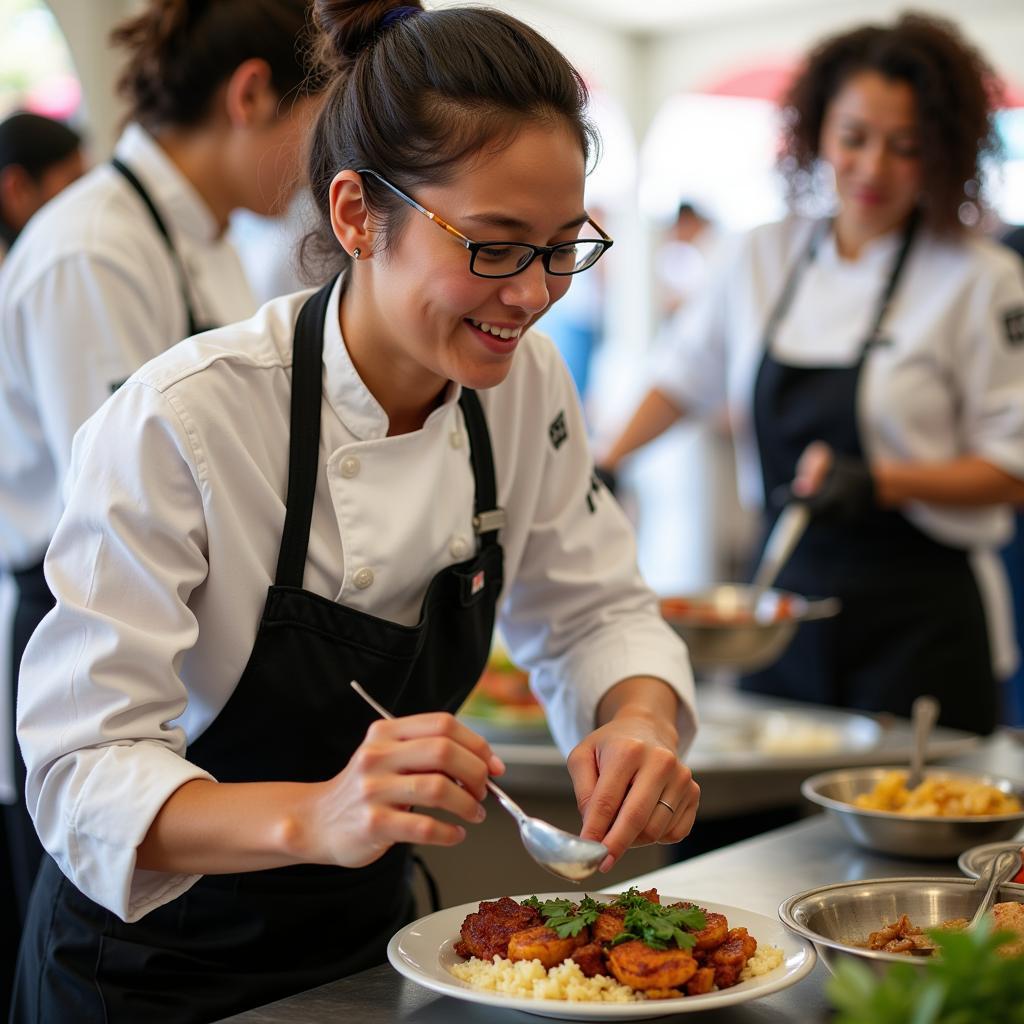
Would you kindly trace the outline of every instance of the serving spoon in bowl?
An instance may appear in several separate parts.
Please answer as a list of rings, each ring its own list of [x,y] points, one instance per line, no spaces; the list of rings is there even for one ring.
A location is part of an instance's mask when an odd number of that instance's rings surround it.
[[[533,859],[544,869],[565,880],[579,882],[591,876],[610,853],[603,844],[564,831],[538,818],[529,816],[494,782],[488,779],[485,785],[505,810],[516,820],[524,847]],[[384,718],[390,720],[395,717],[366,692],[358,682],[354,680],[349,683],[357,694]]]

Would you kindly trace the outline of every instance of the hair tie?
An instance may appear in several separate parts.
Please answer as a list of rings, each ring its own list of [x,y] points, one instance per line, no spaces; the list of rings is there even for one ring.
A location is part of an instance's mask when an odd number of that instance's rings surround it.
[[[392,24],[417,14],[423,13],[421,8],[410,6],[400,6],[389,11],[384,15],[379,24],[379,30],[385,30]]]

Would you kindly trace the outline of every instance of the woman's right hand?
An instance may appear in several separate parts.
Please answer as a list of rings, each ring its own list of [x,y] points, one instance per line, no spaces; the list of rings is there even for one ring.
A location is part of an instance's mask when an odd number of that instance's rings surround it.
[[[447,713],[435,712],[373,722],[346,767],[330,781],[317,784],[303,824],[308,861],[354,868],[374,862],[396,843],[452,846],[465,839],[465,828],[411,809],[415,807],[442,810],[475,824],[487,816],[482,805],[488,776],[501,774],[505,768],[484,739]]]

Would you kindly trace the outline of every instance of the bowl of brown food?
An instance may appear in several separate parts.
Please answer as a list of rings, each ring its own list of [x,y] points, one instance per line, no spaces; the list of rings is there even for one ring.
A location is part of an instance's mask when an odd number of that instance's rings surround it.
[[[833,972],[841,961],[851,957],[883,973],[891,963],[925,963],[936,954],[936,943],[928,931],[964,929],[978,906],[983,893],[974,879],[910,877],[846,882],[818,887],[792,896],[779,906],[780,919],[793,933],[812,942],[824,962]],[[992,914],[996,930],[1014,933],[1018,937],[1000,947],[1001,955],[1024,956],[1024,907],[1019,886],[1001,886]]]
[[[860,845],[880,852],[923,859],[954,859],[965,850],[980,843],[1011,838],[1024,826],[1024,787],[1014,780],[998,776],[963,773],[939,768],[926,768],[922,783],[911,791],[906,788],[907,770],[898,767],[867,767],[835,770],[814,775],[803,782],[801,790],[805,797],[833,814],[852,839]]]
[[[755,671],[771,664],[782,655],[802,622],[834,616],[839,610],[839,602],[832,598],[813,601],[789,592],[769,589],[755,596],[754,587],[737,584],[723,584],[693,595],[664,597],[660,603],[662,617],[687,643],[691,661],[696,669],[729,668],[745,671]]]

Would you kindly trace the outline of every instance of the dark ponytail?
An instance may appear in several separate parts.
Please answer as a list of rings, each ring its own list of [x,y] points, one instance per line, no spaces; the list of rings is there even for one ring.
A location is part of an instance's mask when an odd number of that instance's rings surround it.
[[[315,91],[323,84],[313,52],[308,0],[149,0],[142,12],[118,25],[111,34],[111,43],[129,50],[129,60],[118,81],[118,91],[130,104],[130,117],[151,129],[167,125],[193,126],[205,118],[215,91],[245,59],[260,58],[269,64],[273,87],[282,99],[293,98],[300,89]]]
[[[498,10],[468,7],[439,8],[425,12],[420,4],[389,0],[316,0],[314,7],[321,34],[320,59],[335,69],[335,77],[320,110],[310,145],[309,178],[321,226],[303,245],[303,261],[310,278],[322,278],[346,264],[348,258],[335,239],[330,225],[329,188],[338,170],[371,168],[405,191],[450,180],[463,160],[486,146],[506,145],[526,123],[565,123],[577,136],[586,160],[596,151],[597,135],[585,112],[589,94],[580,75],[556,48],[529,26]],[[368,175],[362,180],[368,208],[381,229],[378,250],[387,250],[409,209]]]

